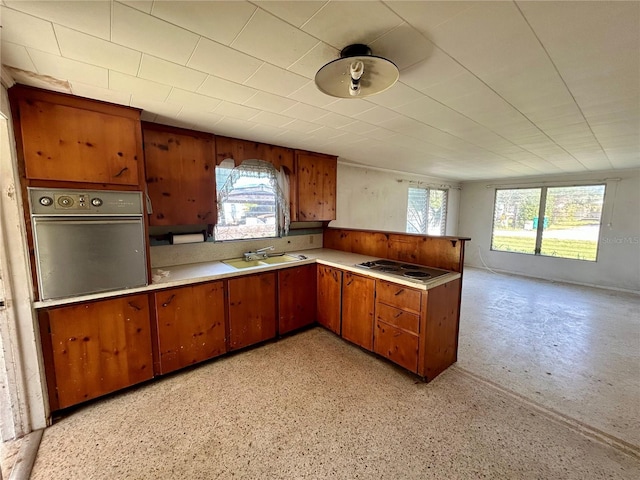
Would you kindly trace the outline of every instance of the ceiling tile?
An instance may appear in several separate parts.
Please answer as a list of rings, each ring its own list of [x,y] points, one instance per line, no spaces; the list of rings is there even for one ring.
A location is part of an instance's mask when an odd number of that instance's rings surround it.
[[[215,113],[204,112],[200,110],[194,110],[184,107],[177,116],[178,119],[191,125],[191,128],[201,131],[209,132],[213,133],[218,132],[217,125],[224,117]]]
[[[71,84],[73,94],[78,96],[95,99],[103,101],[126,106],[130,105],[131,95],[126,92],[121,92],[95,86],[76,81],[72,81]]]
[[[240,104],[244,103],[257,92],[252,88],[222,79],[210,75],[200,87],[197,92],[207,95]]]
[[[384,106],[388,108],[393,108],[422,99],[424,95],[421,93],[406,85],[401,82],[398,82],[387,90],[379,94],[367,98],[367,100],[376,104]]]
[[[175,117],[171,117],[159,115],[156,115],[154,122],[164,125],[177,127],[180,128],[193,129],[194,125],[185,120],[180,118],[179,116]]]
[[[314,122],[328,127],[339,128],[354,122],[356,120],[333,112],[318,118]]]
[[[133,95],[130,101],[130,105],[133,107],[140,108],[146,111],[148,111],[156,115],[160,115],[168,117],[174,117],[178,115],[183,106],[170,103],[154,101],[134,95]]]
[[[99,0],[71,1],[25,1],[4,1],[8,6],[37,17],[46,18],[53,23],[66,26],[107,40],[110,38],[111,6],[111,2]]]
[[[476,5],[475,1],[424,1],[420,2],[416,1],[394,1],[387,2],[388,7],[405,20],[413,25],[424,33],[428,34],[432,29],[440,25],[449,21],[462,12]]]
[[[360,121],[356,121],[349,124],[342,127],[341,126],[341,130],[347,131],[353,133],[364,135],[376,129],[377,127],[368,123]]]
[[[141,52],[114,44],[108,41],[95,37],[62,26],[56,25],[54,27],[59,44],[62,56],[94,65],[114,70],[132,75],[136,75],[140,64]]]
[[[317,44],[317,40],[268,13],[258,9],[241,33],[232,43],[232,47],[286,69],[308,52]],[[264,32],[277,32],[277,35],[265,35]]]
[[[257,123],[270,125],[278,127],[284,126],[292,121],[292,118],[281,115],[275,113],[267,112],[260,112],[259,114],[252,118],[252,121]]]
[[[63,58],[33,49],[28,49],[28,53],[34,64],[38,73],[48,75],[55,78],[65,80],[75,80],[100,87],[108,88],[108,71],[107,69],[68,59]]]
[[[109,71],[109,88],[113,90],[127,92],[140,97],[158,101],[165,101],[172,87],[147,80],[113,71]]]
[[[247,79],[253,75],[264,62],[224,45],[212,41],[205,38],[201,38],[193,54],[186,65],[190,67],[216,76],[239,83],[244,83]]]
[[[372,124],[376,124],[383,121],[398,117],[400,115],[392,110],[379,106],[374,106],[374,107],[363,112],[353,116],[358,119]]]
[[[176,88],[173,88],[168,96],[166,100],[168,102],[186,106],[191,110],[199,110],[208,112],[212,112],[219,105],[221,101],[220,99]]]
[[[435,46],[418,31],[405,22],[377,39],[373,42],[369,44],[373,54],[391,60],[401,71],[411,66],[427,61],[432,54]]]
[[[335,97],[329,96],[319,91],[314,82],[311,81],[287,97],[297,100],[301,102],[319,107],[323,107],[335,101]]]
[[[351,44],[358,43],[368,44],[402,23],[402,19],[395,14],[385,5],[379,2],[336,1],[328,3],[306,23],[301,27],[304,31],[340,50]]]
[[[298,103],[294,100],[269,93],[261,91],[259,91],[243,104],[251,107],[276,113],[280,113]]]
[[[182,65],[186,64],[196,45],[199,37],[197,35],[131,8],[118,3],[113,3],[112,41],[118,44],[144,52]]]
[[[278,95],[287,96],[296,91],[308,83],[308,79],[286,70],[264,63],[250,79],[245,82],[245,85],[251,86]]]
[[[318,42],[313,48],[289,67],[288,70],[292,71],[310,79],[314,79],[317,72],[324,65],[340,57],[340,51],[323,42]]]
[[[358,115],[376,107],[377,106],[363,99],[355,98],[349,98],[347,99],[342,99],[336,100],[325,107],[324,108],[333,112],[348,116]]]
[[[30,71],[36,71],[35,67],[25,47],[21,45],[17,45],[9,42],[3,41],[1,44],[0,56],[2,59],[2,63],[19,69]]]
[[[195,91],[204,81],[207,77],[207,74],[145,54],[143,54],[138,77],[177,87],[186,90]]]
[[[298,119],[296,119],[286,125],[286,128],[290,130],[306,134],[322,128],[322,126],[314,123]]]
[[[254,127],[255,123],[234,118],[230,117],[223,117],[220,121],[215,124],[215,132],[217,135],[232,136],[238,136],[238,132],[245,132],[249,131]]]
[[[152,15],[163,19],[176,25],[224,44],[228,46],[240,32],[256,10],[256,7],[245,1],[157,1],[153,3]]]
[[[260,112],[260,110],[242,105],[237,104],[229,102],[223,101],[218,105],[213,112],[226,117],[231,117],[236,118],[242,120],[249,120]]]
[[[5,7],[0,7],[0,11],[2,22],[2,41],[34,48],[46,52],[54,54],[60,54],[52,23]]]
[[[145,13],[150,14],[152,9],[153,4],[153,0],[118,0],[118,2],[141,11]]]
[[[283,111],[284,114],[297,118],[310,121],[313,121],[327,114],[326,110],[298,102],[290,107]]]
[[[268,0],[266,1],[253,1],[254,4],[287,22],[297,27],[299,27],[308,21],[327,1],[314,1],[310,0],[302,1],[276,1]]]

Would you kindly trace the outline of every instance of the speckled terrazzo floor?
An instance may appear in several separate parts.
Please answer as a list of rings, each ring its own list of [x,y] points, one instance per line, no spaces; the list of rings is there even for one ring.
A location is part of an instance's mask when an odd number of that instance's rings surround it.
[[[271,344],[207,364],[84,407],[46,429],[34,467],[31,479],[141,479],[268,479],[272,478],[457,479],[483,478],[518,479],[585,479],[608,478],[635,479],[640,477],[640,460],[587,437],[525,404],[453,367],[429,384],[417,383],[415,378],[352,346],[318,327]]]

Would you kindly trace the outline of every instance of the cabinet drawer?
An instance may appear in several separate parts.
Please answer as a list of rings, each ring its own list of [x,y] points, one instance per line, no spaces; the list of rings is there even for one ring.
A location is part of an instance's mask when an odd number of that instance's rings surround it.
[[[419,315],[407,312],[378,302],[376,306],[376,319],[416,334],[419,334]]]
[[[378,301],[404,310],[412,311],[419,314],[421,310],[421,292],[417,290],[399,284],[383,281],[378,281],[376,291]]]
[[[376,324],[374,334],[374,352],[413,372],[417,372],[418,362],[418,336],[412,334],[376,319]]]

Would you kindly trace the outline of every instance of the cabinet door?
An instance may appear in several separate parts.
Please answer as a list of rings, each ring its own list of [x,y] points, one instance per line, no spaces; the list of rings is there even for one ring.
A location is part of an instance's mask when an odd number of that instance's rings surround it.
[[[342,271],[326,266],[318,265],[317,294],[317,322],[335,333],[340,334],[341,328],[341,303]]]
[[[229,311],[229,349],[234,350],[267,340],[275,338],[276,334],[276,272],[269,272],[263,274],[246,276],[230,279],[228,283]]]
[[[23,99],[19,102],[20,124],[24,153],[26,178],[31,179],[129,185],[139,185],[138,162],[142,162],[142,150],[138,140],[140,128],[139,120],[41,101]]]
[[[48,314],[56,386],[60,409],[127,387],[153,377],[149,309],[149,300],[147,295],[136,295],[71,306],[49,309]]]
[[[419,340],[418,336],[396,327],[388,324],[378,319],[375,326],[375,333],[374,352],[385,357],[395,363],[415,373],[418,368],[418,350]]]
[[[336,205],[336,183],[337,161],[335,157],[307,154],[298,152],[296,158],[297,192],[298,197],[297,214],[297,221],[326,221],[335,219]]]
[[[284,334],[311,324],[315,322],[316,316],[316,265],[306,265],[301,267],[289,268],[278,271],[279,324],[279,334]]]
[[[369,350],[373,349],[373,332],[374,312],[375,290],[375,280],[349,272],[344,273],[342,292],[342,326],[341,330],[343,338],[363,347]]]
[[[225,353],[224,286],[222,281],[203,284],[162,291],[154,294],[157,317],[158,348],[160,367],[160,373],[164,374],[178,369]]]
[[[145,122],[143,128],[147,185],[153,209],[150,219],[150,226],[167,225],[191,225],[212,224],[216,222],[214,140],[213,135],[165,127],[161,128]]]

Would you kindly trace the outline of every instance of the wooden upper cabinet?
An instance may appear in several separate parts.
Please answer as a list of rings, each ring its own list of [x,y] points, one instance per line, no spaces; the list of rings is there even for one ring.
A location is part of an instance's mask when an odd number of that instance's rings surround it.
[[[349,272],[344,272],[342,291],[342,337],[368,350],[373,350],[373,344],[374,308],[375,296],[375,280],[371,278],[366,277]]]
[[[303,221],[328,221],[336,219],[336,192],[337,170],[337,157],[296,151],[296,174],[297,180],[294,191],[297,197],[296,210],[292,215],[292,220]]]
[[[289,148],[227,137],[216,136],[216,165],[227,159],[233,159],[236,166],[240,165],[244,160],[263,160],[273,164],[278,171],[284,166],[288,174],[292,173],[294,169],[294,153],[293,149]]]
[[[152,211],[149,222],[151,226],[168,225],[189,225],[212,224],[216,222],[215,180],[215,142],[212,134],[198,132],[143,122],[142,127],[143,131],[147,187],[152,206]]]
[[[164,374],[217,356],[226,352],[224,284],[221,280],[207,283],[165,290],[153,294],[157,316],[157,332],[159,363],[159,373]]]
[[[17,120],[16,135],[24,161],[25,177],[30,180],[59,181],[138,186],[142,177],[142,149],[140,129],[139,110],[48,92],[18,86],[12,93],[12,102]]]
[[[150,327],[149,298],[145,293],[111,299],[50,309],[42,313],[41,321],[48,322],[52,352],[47,353],[47,358],[52,358],[57,396],[52,403],[52,409],[67,407],[126,387],[153,378],[153,366]]]

